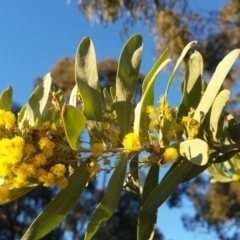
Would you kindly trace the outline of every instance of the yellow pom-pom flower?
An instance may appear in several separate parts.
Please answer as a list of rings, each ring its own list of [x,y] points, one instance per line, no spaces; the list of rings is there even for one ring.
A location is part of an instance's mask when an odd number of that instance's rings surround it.
[[[52,148],[44,148],[42,153],[47,157],[51,157],[53,154],[54,153]]]
[[[47,171],[46,170],[42,168],[38,168],[36,171],[35,175],[33,176],[39,178],[40,176],[48,174],[47,173]]]
[[[91,147],[91,151],[93,156],[97,158],[102,155],[104,148],[102,143],[94,143]]]
[[[13,187],[15,188],[19,188],[23,187],[27,179],[27,175],[18,175],[17,177],[13,178],[12,183]]]
[[[53,154],[53,150],[55,146],[55,143],[50,140],[46,137],[41,137],[38,143],[38,144],[40,148],[41,149],[43,150],[43,154],[47,157],[51,157]]]
[[[23,153],[28,156],[36,152],[36,147],[35,149],[34,145],[27,143],[24,145]]]
[[[233,174],[232,179],[234,181],[240,181],[240,176],[236,174]]]
[[[103,163],[106,167],[106,165],[110,165],[111,162],[109,158],[105,158],[103,159]]]
[[[15,116],[12,112],[6,111],[2,109],[0,109],[0,127],[3,126],[8,128],[12,128],[16,120]]]
[[[154,119],[156,120],[151,121],[149,125],[149,128],[152,129],[159,130],[160,128],[160,124],[158,120],[159,119]]]
[[[100,171],[101,169],[99,165],[96,160],[97,159],[92,158],[91,157],[88,161],[87,167],[89,172],[93,173],[94,174]]]
[[[161,162],[161,164],[166,164],[172,162],[174,162],[179,157],[179,153],[178,153],[177,149],[176,149],[172,147],[168,147],[167,149],[166,147],[164,154],[163,153],[163,158]]]
[[[20,164],[17,168],[14,169],[15,174],[20,176],[29,177],[35,174],[36,168],[34,164],[29,164],[24,163]]]
[[[173,131],[169,131],[166,133],[166,137],[168,141],[175,141],[176,139],[176,135]]]
[[[25,143],[23,138],[18,136],[15,137],[11,139],[4,138],[0,140],[0,149],[1,157],[5,157],[9,163],[14,164],[20,162],[23,156],[23,151],[24,145]]]
[[[63,177],[66,171],[66,169],[65,165],[61,164],[57,164],[53,166],[52,166],[50,170],[50,172],[52,172],[55,176],[59,178]]]
[[[68,183],[68,181],[66,177],[61,177],[63,178],[59,178],[57,181],[57,186],[61,189],[63,189],[67,187]]]
[[[156,116],[157,112],[157,110],[153,107],[155,106],[149,105],[146,110],[147,114],[148,112],[149,118],[155,117],[153,116]]]
[[[46,164],[47,163],[47,159],[45,155],[46,154],[44,154],[38,153],[40,154],[36,154],[32,160],[32,163],[36,166],[42,166]]]
[[[54,143],[46,137],[41,137],[39,141],[38,140],[38,144],[40,148],[40,149],[44,149],[45,147],[50,148],[54,148]]]
[[[50,173],[48,173],[46,174],[42,175],[39,177],[39,181],[42,182],[45,187],[48,187],[54,184],[55,183],[55,179],[54,174]]]
[[[1,160],[5,158],[1,157],[0,158],[0,177],[4,177],[8,176],[11,172],[11,166],[9,163],[8,164],[6,160],[5,162]]]
[[[140,140],[138,135],[134,133],[130,133],[126,135],[123,140],[123,144],[126,149],[135,150],[141,148],[141,145]]]
[[[36,171],[36,167],[34,166],[36,165],[23,163],[21,164],[15,168],[12,169],[12,170],[15,175],[15,176],[12,183],[15,188],[19,188],[23,186],[27,180],[29,176],[30,177],[34,175]]]

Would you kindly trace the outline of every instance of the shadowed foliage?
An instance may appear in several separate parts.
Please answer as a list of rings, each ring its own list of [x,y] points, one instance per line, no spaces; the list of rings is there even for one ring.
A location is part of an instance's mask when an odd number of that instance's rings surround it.
[[[168,47],[171,58],[177,58],[186,44],[192,40],[197,40],[199,43],[196,48],[202,55],[204,59],[204,67],[206,76],[213,73],[219,61],[230,51],[240,46],[240,29],[239,31],[240,17],[239,8],[240,4],[238,0],[229,0],[223,5],[218,8],[210,9],[201,4],[201,1],[192,2],[185,0],[176,1],[170,0],[146,0],[136,1],[138,0],[124,1],[121,0],[111,1],[106,0],[102,1],[92,0],[88,1],[82,0],[77,2],[80,10],[90,21],[94,21],[105,26],[122,18],[123,22],[122,29],[118,29],[123,37],[128,36],[128,30],[138,22],[143,22],[154,38],[156,43],[154,51],[157,57]],[[224,83],[224,87],[228,89],[236,87],[240,71],[238,66],[234,67]],[[229,106],[234,116],[238,118],[240,114],[237,107],[240,97],[238,91],[233,91],[233,95],[229,102]]]
[[[27,195],[16,200],[8,204],[2,205],[0,209],[0,240],[10,239],[11,240],[20,239],[36,216],[48,203],[52,199],[56,193],[57,189],[53,188],[38,187],[38,188],[32,191]],[[104,194],[104,190],[99,190],[96,186],[94,182],[91,182],[85,190],[80,199],[66,217],[64,221],[57,228],[42,239],[49,240],[62,240],[69,239],[80,240],[84,239],[84,236],[86,225],[91,215],[97,204],[101,201]],[[99,231],[94,238],[99,240],[112,239],[136,239],[138,215],[141,202],[140,196],[129,192],[124,192],[120,200],[118,207],[113,215],[105,225]],[[163,240],[163,235],[156,229],[154,240]]]

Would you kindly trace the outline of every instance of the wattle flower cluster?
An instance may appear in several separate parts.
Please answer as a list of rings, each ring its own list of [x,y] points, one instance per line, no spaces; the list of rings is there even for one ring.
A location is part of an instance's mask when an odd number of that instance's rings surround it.
[[[178,108],[172,109],[165,97],[166,96],[161,96],[159,100],[159,106],[155,107],[151,105],[147,107],[146,111],[150,119],[149,130],[149,135],[150,143],[143,143],[141,137],[141,132],[138,136],[136,133],[129,133],[124,137],[123,142],[124,147],[133,153],[138,152],[145,150],[145,151],[150,153],[149,156],[143,156],[140,162],[143,167],[148,167],[154,164],[163,165],[176,161],[179,157],[178,146],[179,148],[179,142],[183,140],[182,136],[184,132],[187,139],[192,139],[197,136],[199,129],[199,123],[195,120],[192,117],[194,113],[194,109],[190,109],[188,116],[178,119]]]
[[[65,176],[66,172],[65,164],[55,161],[54,154],[56,147],[55,142],[51,140],[51,135],[47,135],[47,131],[39,130],[38,137],[34,131],[27,133],[23,133],[18,130],[14,120],[16,120],[14,114],[8,111],[0,110],[0,201],[4,201],[8,199],[11,189],[24,187],[29,183],[37,184],[41,182],[44,186],[48,187],[56,183],[59,188],[65,188],[69,182]]]

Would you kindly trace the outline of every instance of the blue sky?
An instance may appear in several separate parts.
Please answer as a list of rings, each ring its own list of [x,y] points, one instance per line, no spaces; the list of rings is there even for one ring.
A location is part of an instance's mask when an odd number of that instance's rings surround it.
[[[33,80],[38,76],[42,76],[48,72],[55,62],[65,56],[73,57],[80,41],[83,37],[88,36],[93,40],[95,47],[98,62],[108,56],[111,56],[117,59],[124,43],[120,38],[119,32],[121,29],[121,23],[104,28],[96,24],[90,24],[80,13],[75,2],[68,5],[64,0],[60,1],[53,0],[51,1],[33,1],[27,0],[23,2],[15,1],[10,2],[4,1],[0,1],[0,32],[1,36],[0,53],[1,58],[0,75],[1,83],[0,90],[5,89],[9,83],[15,88],[14,100],[22,104],[26,102],[33,89]],[[150,68],[153,63],[152,52],[154,43],[150,36],[145,29],[140,26],[135,28],[132,32],[140,33],[144,35],[144,41],[147,41],[150,46],[145,46],[142,71],[146,72]]]
[[[83,37],[88,36],[93,40],[95,47],[98,62],[109,56],[117,60],[124,42],[120,37],[119,32],[122,26],[122,22],[120,21],[105,28],[97,24],[90,23],[82,16],[78,10],[76,0],[68,5],[65,0],[34,0],[26,0],[22,1],[14,0],[10,1],[4,0],[0,0],[0,54],[1,58],[0,63],[0,93],[10,85],[14,88],[14,101],[21,105],[26,103],[33,90],[33,82],[36,77],[45,75],[58,60],[65,56],[73,57],[79,43]],[[216,239],[213,235],[203,234],[199,231],[195,232],[186,232],[183,228],[180,217],[183,212],[191,213],[193,209],[190,202],[184,200],[186,208],[170,210],[165,204],[160,208],[159,213],[158,226],[164,234],[167,240],[177,240],[181,239],[212,240]],[[131,29],[131,34],[138,33],[142,34],[144,41],[144,46],[141,72],[147,73],[154,63],[153,55],[154,45],[153,35],[152,37],[141,23]],[[175,81],[175,86],[170,92],[170,100],[175,107],[180,99],[180,77]],[[209,9],[217,7],[213,4],[221,5],[224,1],[219,1],[213,0],[203,1],[197,0],[193,5],[197,6],[202,6]],[[162,95],[164,92],[168,76],[166,72],[158,81],[156,88],[156,95]]]

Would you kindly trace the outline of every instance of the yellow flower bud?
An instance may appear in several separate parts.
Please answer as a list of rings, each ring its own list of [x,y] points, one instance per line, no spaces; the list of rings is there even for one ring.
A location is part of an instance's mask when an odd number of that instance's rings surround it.
[[[94,143],[91,147],[91,151],[93,156],[96,158],[97,158],[102,155],[104,148],[102,143]]]
[[[68,183],[68,181],[66,177],[61,177],[63,178],[59,178],[57,181],[57,186],[61,189],[63,189],[67,187]]]
[[[123,140],[123,144],[125,148],[134,150],[135,149],[141,148],[140,140],[138,135],[134,133],[130,133],[126,135]]]
[[[166,148],[164,153],[163,155],[163,159],[161,160],[161,164],[166,164],[172,162],[174,162],[179,157],[179,153],[178,153],[177,149],[176,149],[172,147],[167,147],[169,148]]]

